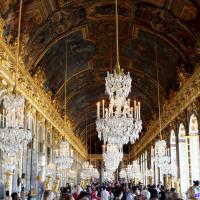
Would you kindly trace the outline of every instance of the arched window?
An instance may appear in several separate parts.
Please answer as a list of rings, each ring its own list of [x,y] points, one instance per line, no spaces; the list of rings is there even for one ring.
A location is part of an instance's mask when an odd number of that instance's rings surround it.
[[[189,164],[191,165],[190,170],[189,176],[190,180],[190,185],[194,180],[198,180],[200,176],[200,159],[199,142],[198,124],[197,118],[193,113],[190,118],[189,125],[189,146],[188,148],[189,152],[188,157],[189,155]]]
[[[186,133],[185,128],[182,122],[179,127],[178,135],[179,147],[179,156],[180,172],[181,192],[184,194],[187,190],[189,186],[188,169],[188,158],[186,146]]]

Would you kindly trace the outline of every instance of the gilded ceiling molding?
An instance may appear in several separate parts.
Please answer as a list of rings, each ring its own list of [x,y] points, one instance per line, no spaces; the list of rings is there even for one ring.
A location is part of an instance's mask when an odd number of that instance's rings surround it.
[[[173,120],[177,118],[180,113],[184,110],[196,99],[200,96],[200,66],[198,66],[193,74],[187,81],[180,89],[178,93],[171,99],[167,103],[163,110],[161,114],[162,124],[162,130],[168,126]],[[156,137],[158,136],[159,132],[159,120],[155,120],[155,121],[149,128],[145,135],[141,138],[139,143],[137,143],[131,151],[131,157],[134,158]]]
[[[58,130],[59,133],[66,138],[66,139],[76,150],[83,158],[87,158],[87,153],[86,149],[81,140],[77,138],[74,134],[73,129],[71,123],[62,119],[60,115],[52,104],[50,100],[43,90],[42,90],[25,69],[22,62],[21,62],[18,68],[17,81],[17,89],[28,101],[45,119],[51,123],[53,127]],[[16,64],[16,60],[14,54],[10,50],[6,44],[0,38],[0,66],[1,64],[0,72],[3,76],[8,82],[9,84],[14,85],[14,67]]]

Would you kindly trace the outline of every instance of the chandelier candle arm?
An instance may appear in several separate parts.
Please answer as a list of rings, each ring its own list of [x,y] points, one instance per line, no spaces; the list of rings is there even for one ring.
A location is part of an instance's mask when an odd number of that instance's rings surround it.
[[[119,74],[121,73],[119,59],[119,41],[118,37],[119,39],[118,26],[118,0],[115,0],[115,4],[116,16],[116,73]]]
[[[138,119],[140,119],[140,102],[138,102],[138,106],[139,110],[138,111],[139,115]]]

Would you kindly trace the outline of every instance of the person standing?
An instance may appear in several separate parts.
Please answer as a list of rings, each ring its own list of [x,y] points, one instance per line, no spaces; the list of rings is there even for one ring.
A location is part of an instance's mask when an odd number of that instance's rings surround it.
[[[160,188],[159,196],[159,200],[166,200],[166,194],[165,189],[163,185],[161,185]]]
[[[91,195],[91,200],[97,200],[98,199],[97,194],[96,187],[93,187],[93,189]]]
[[[3,182],[0,181],[0,200],[3,200],[4,198],[5,188]]]
[[[54,198],[54,193],[49,190],[46,190],[43,195],[43,200],[53,200]]]
[[[110,195],[109,192],[108,192],[106,187],[104,186],[103,185],[103,189],[101,197],[102,197],[102,200],[109,200]]]

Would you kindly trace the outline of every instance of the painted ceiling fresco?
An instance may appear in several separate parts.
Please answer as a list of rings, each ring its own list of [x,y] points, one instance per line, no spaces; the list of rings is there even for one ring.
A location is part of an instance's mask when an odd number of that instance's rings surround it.
[[[66,93],[67,91],[67,111],[76,128],[76,132],[85,140],[86,128],[86,118],[90,127],[92,141],[98,141],[99,149],[101,145],[97,138],[97,134],[95,130],[96,108],[96,102],[103,99],[107,100],[105,93],[105,81],[106,71],[111,71],[115,65],[115,10],[114,1],[100,0],[64,0],[23,0],[23,8],[21,41],[23,45],[23,51],[22,58],[26,65],[28,70],[33,77],[38,69],[42,69],[46,77],[45,90],[53,93],[52,99],[58,103],[57,107],[62,117],[64,113],[64,81],[67,77]],[[177,91],[179,87],[177,72],[180,66],[183,66],[185,71],[189,73],[193,72],[195,64],[199,57],[195,52],[200,46],[200,25],[200,16],[199,14],[200,4],[198,0],[178,0],[171,4],[166,0],[143,0],[139,1],[127,0],[119,1],[119,38],[120,64],[126,71],[130,71],[133,80],[132,85],[132,90],[130,96],[131,102],[135,99],[141,102],[141,113],[144,126],[142,135],[144,135],[150,121],[158,112],[156,72],[155,62],[157,54],[157,62],[159,70],[159,78],[162,103],[169,98],[173,91]],[[4,28],[3,36],[9,45],[14,45],[17,34],[17,29],[19,1],[15,0],[1,0],[0,3],[1,24]]]
[[[95,48],[94,44],[90,41],[84,39],[82,31],[77,31],[62,39],[61,39],[50,48],[45,55],[41,61],[38,65],[42,67],[44,70],[47,77],[48,83],[46,83],[48,88],[49,89],[55,93],[61,86],[65,78],[69,79],[73,76],[83,71],[88,69],[88,63],[92,58],[95,54]]]

